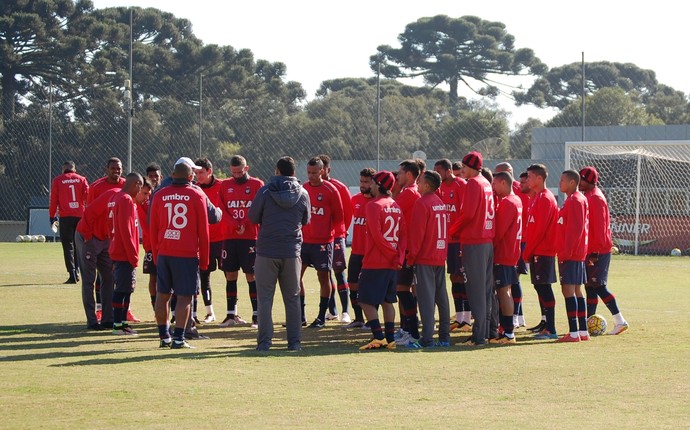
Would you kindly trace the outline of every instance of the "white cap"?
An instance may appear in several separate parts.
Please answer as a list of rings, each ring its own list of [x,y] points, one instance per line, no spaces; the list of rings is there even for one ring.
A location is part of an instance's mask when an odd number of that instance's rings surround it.
[[[175,166],[179,165],[180,164],[185,164],[191,168],[192,170],[197,171],[202,170],[202,167],[199,166],[194,163],[190,158],[186,157],[181,157],[176,161]]]

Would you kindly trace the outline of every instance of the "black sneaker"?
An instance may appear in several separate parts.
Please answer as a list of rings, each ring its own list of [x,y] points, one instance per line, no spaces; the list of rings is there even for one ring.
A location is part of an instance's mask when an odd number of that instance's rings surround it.
[[[88,330],[99,331],[103,330],[104,328],[104,326],[100,323],[96,322],[98,323],[90,324],[87,327]]]
[[[170,323],[171,325],[175,323],[175,318],[174,314],[171,318]]]
[[[173,349],[195,349],[195,347],[190,345],[185,340],[179,341],[174,339],[171,343],[170,348]]]
[[[75,277],[71,276],[63,283],[66,284],[75,284],[77,283],[77,279]]]
[[[546,322],[543,320],[541,320],[536,326],[526,329],[531,332],[537,333],[541,331],[546,328]]]
[[[318,318],[317,318],[307,327],[310,328],[321,328],[325,327],[325,323],[321,320]]]
[[[201,322],[198,318],[198,316],[194,316],[193,319],[196,324],[201,324]]]
[[[185,330],[184,334],[185,338],[199,340],[203,340],[210,339],[209,337],[204,335],[200,334],[196,328],[192,328],[191,330]]]
[[[172,344],[173,343],[171,339],[167,338],[169,339],[161,339],[160,341],[159,348],[171,348]]]

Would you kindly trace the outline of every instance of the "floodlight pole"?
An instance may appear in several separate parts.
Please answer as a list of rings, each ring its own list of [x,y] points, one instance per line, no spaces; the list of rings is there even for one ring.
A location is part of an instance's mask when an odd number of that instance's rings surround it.
[[[202,126],[203,122],[202,105],[203,83],[203,76],[204,75],[200,74],[199,79],[199,158],[203,157],[202,156]]]
[[[380,171],[380,117],[381,103],[380,90],[380,72],[381,60],[380,55],[377,62],[376,91],[376,134],[377,156],[377,171]]]
[[[52,190],[52,134],[53,114],[53,110],[52,79],[49,83],[49,151],[48,174],[48,190]]]
[[[585,69],[584,50],[582,53],[582,124],[581,139],[583,143],[585,140],[585,115],[586,111],[585,94],[585,84],[586,80],[585,73]]]
[[[133,66],[132,52],[133,38],[132,21],[133,11],[130,6],[129,27],[130,32],[129,49],[129,78],[126,82],[125,89],[127,98],[126,102],[128,105],[128,154],[127,173],[132,172],[132,128],[134,107],[133,106],[132,88]]]

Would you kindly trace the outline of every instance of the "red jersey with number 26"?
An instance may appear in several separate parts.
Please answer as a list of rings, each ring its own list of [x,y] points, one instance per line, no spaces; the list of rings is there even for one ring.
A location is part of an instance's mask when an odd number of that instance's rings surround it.
[[[199,266],[202,271],[208,267],[210,250],[208,217],[206,201],[206,195],[196,187],[188,183],[182,184],[173,184],[163,188],[155,193],[151,206],[150,230],[154,263],[156,263],[158,255],[177,257],[199,258]]]
[[[587,199],[579,191],[575,191],[574,193],[567,197],[562,208],[560,209],[558,219],[558,257],[559,261],[584,261],[587,255],[588,235],[589,231],[588,222],[589,212]]]
[[[388,196],[381,196],[369,202],[365,208],[367,233],[366,244],[362,265],[362,269],[399,269],[402,265],[405,253],[406,237],[404,216],[401,209],[395,201]]]
[[[343,222],[343,208],[339,193],[334,185],[330,184],[328,181],[324,181],[318,186],[314,186],[307,182],[302,186],[309,194],[311,206],[311,218],[309,223],[302,228],[304,243],[317,244],[325,244],[333,241],[336,227]]]
[[[366,214],[365,210],[366,206],[372,199],[364,196],[363,194],[359,193],[352,197],[351,201],[353,217],[353,231],[351,249],[351,254],[364,255],[366,244]]]

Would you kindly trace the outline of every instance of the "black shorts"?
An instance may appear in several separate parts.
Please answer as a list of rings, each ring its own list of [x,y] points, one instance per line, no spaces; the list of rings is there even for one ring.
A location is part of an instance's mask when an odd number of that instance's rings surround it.
[[[326,244],[303,244],[301,251],[302,266],[305,267],[309,266],[313,267],[318,271],[329,271],[332,269],[333,255],[333,241]]]
[[[551,284],[556,282],[555,257],[551,256],[533,256],[529,265],[529,269],[531,276],[531,281],[533,285],[546,284]]]
[[[206,271],[209,272],[215,271],[218,267],[222,267],[223,243],[223,241],[210,242],[209,264]]]
[[[222,247],[220,268],[226,272],[237,272],[241,269],[246,274],[253,274],[256,254],[256,241],[252,239],[230,239],[222,242]]]
[[[335,238],[333,245],[333,255],[332,264],[333,270],[339,272],[343,271],[347,268],[346,264],[346,260],[345,253],[346,249],[345,238]]]
[[[458,241],[458,243],[448,243],[447,254],[447,273],[454,275],[461,275],[465,278],[464,271],[464,267],[462,261],[461,245]]]
[[[114,292],[127,294],[133,292],[136,286],[136,269],[127,261],[113,261]]]
[[[511,266],[495,264],[493,267],[494,281],[494,285],[497,290],[504,287],[510,287],[518,282],[518,275],[517,270],[515,266]]]
[[[397,271],[397,285],[410,286],[415,283],[414,272],[414,266],[408,266],[406,261],[405,261],[402,268]]]
[[[397,271],[390,269],[362,269],[359,280],[358,297],[359,302],[371,305],[379,305],[384,303],[397,303],[396,280]]]
[[[199,263],[199,259],[190,257],[176,257],[159,255],[157,267],[158,271],[157,284],[157,292],[164,294],[170,294],[174,293],[179,296],[193,296],[198,294],[200,290]]]
[[[528,274],[528,269],[527,265],[523,259],[522,254],[525,248],[526,244],[525,242],[521,242],[520,247],[521,250],[520,257],[517,264],[517,270],[518,274]]]
[[[567,261],[559,261],[559,278],[561,285],[583,285],[586,281],[585,262],[579,261],[565,260]]]
[[[145,253],[143,264],[143,273],[146,274],[155,275],[157,274],[156,267],[156,266],[153,260],[153,256],[151,251],[149,251]]]
[[[347,267],[348,273],[347,280],[349,284],[358,284],[360,275],[362,269],[363,255],[357,254],[351,254],[349,260],[348,269]]]
[[[606,286],[611,258],[611,253],[599,254],[589,254],[585,262],[586,266],[586,272],[587,280],[586,285],[593,287]]]

